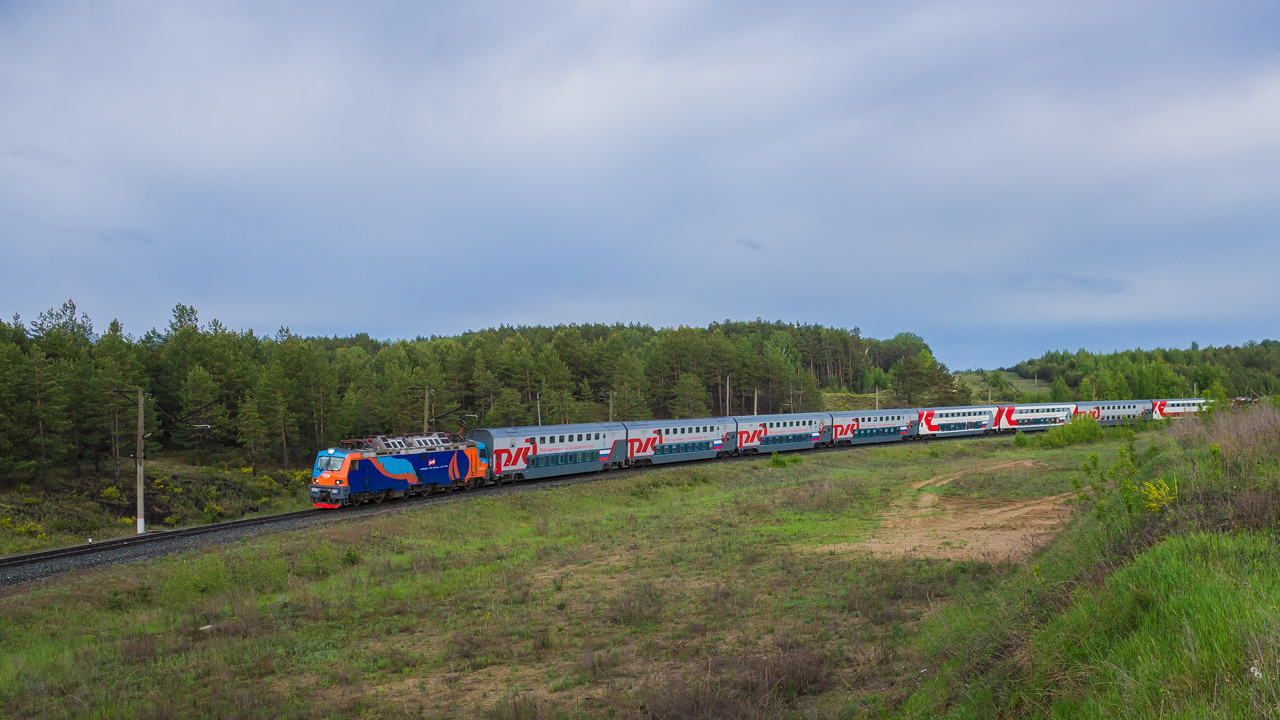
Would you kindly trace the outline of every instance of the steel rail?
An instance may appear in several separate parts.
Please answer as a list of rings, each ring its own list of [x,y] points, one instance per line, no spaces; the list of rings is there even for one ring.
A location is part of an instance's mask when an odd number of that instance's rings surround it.
[[[53,549],[16,555],[0,558],[0,569],[35,564],[53,560],[91,554],[180,538],[196,536],[237,528],[271,524],[298,517],[326,514],[324,510],[312,509],[286,513],[234,520],[186,528],[155,532]]]

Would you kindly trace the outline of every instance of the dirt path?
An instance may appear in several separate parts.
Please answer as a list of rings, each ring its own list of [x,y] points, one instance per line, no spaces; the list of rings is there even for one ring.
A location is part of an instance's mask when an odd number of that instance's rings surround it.
[[[1035,460],[1021,460],[998,465],[972,469],[933,477],[927,480],[916,482],[912,486],[915,490],[926,486],[939,487],[946,485],[950,482],[966,475],[976,474],[1020,467],[1030,469],[1038,466]]]
[[[912,555],[960,560],[1021,561],[1049,540],[1069,517],[1071,493],[1017,501],[996,501],[942,496],[927,492],[908,500],[892,505],[871,537],[863,541],[819,546],[820,551],[861,551],[880,556]],[[913,489],[942,486],[965,475],[1024,467],[1031,470],[1035,461],[1025,460],[944,475],[913,483]]]

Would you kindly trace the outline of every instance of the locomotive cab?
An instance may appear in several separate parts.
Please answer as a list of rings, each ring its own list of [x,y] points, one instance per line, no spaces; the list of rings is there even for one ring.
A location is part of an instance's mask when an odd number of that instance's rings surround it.
[[[317,454],[310,486],[310,498],[316,507],[335,509],[350,503],[350,484],[349,477],[355,460],[348,451],[331,448]]]

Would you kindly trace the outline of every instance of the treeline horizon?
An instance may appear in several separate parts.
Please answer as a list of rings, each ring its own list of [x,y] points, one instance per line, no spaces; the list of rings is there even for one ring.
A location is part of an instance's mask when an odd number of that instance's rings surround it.
[[[302,337],[282,327],[273,337],[228,328],[216,319],[201,325],[196,308],[178,304],[168,326],[134,336],[115,319],[99,334],[92,320],[69,301],[25,324],[18,315],[0,325],[0,474],[36,475],[58,468],[119,477],[121,465],[131,465],[136,427],[136,388],[144,389],[147,451],[182,450],[205,462],[242,456],[245,462],[307,467],[316,451],[350,438],[421,432],[428,414],[431,431],[457,431],[463,427],[595,422],[609,419],[610,403],[617,421],[822,410],[824,392],[856,392],[879,386],[908,399],[952,405],[969,401],[969,389],[936,360],[922,337],[906,332],[885,341],[862,337],[860,330],[764,321],[713,323],[707,327],[656,328],[638,324],[497,327],[449,336],[433,335],[407,340],[376,340],[364,332],[345,337]]]
[[[758,320],[717,322],[705,327],[656,328],[635,323],[500,327],[447,336],[434,335],[407,340],[376,340],[364,332],[344,337],[302,337],[282,327],[273,337],[229,329],[216,319],[202,325],[194,307],[177,304],[168,327],[130,336],[116,319],[102,333],[70,300],[30,321],[0,321],[0,476],[36,476],[54,469],[119,477],[121,465],[131,465],[136,427],[136,388],[144,389],[148,454],[162,449],[194,453],[197,460],[307,466],[316,451],[350,438],[421,432],[428,414],[430,430],[604,421],[612,410],[617,421],[823,410],[825,392],[890,391],[899,402],[927,406],[959,406],[975,401],[973,389],[936,359],[922,337],[904,332],[886,340],[862,337],[860,330]],[[1201,395],[1274,394],[1280,387],[1280,344],[1269,340],[1240,347],[1122,352],[1105,355],[1052,352],[1014,366],[1013,372],[1047,382],[1045,393],[1017,392],[998,371],[983,373],[997,400],[1020,402],[1186,396],[1196,388]]]
[[[1194,396],[1222,400],[1238,397],[1260,397],[1280,394],[1280,342],[1265,339],[1261,342],[1249,341],[1240,346],[1207,347],[1202,349],[1194,341],[1188,350],[1158,348],[1151,350],[1138,349],[1105,353],[1050,351],[1040,357],[1019,363],[1008,369],[1025,379],[1037,379],[1047,385],[1045,396],[1050,402],[1171,398]],[[1003,378],[995,378],[992,373],[984,373],[987,384],[999,385]]]

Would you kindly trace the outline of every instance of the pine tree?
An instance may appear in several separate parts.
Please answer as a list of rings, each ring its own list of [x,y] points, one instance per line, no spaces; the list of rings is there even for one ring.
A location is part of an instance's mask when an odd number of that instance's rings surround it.
[[[612,382],[616,394],[614,398],[614,419],[623,421],[648,419],[652,417],[648,409],[648,381],[641,362],[629,353],[619,357],[614,370]]]
[[[500,392],[502,387],[495,375],[487,369],[483,355],[477,351],[475,360],[472,380],[481,404],[479,408],[481,414],[488,413],[494,406],[495,398]]]
[[[289,407],[286,382],[282,369],[278,363],[273,363],[261,379],[255,389],[255,393],[259,400],[261,416],[268,432],[269,443],[276,446],[279,450],[283,467],[289,470],[291,454],[290,444],[296,437],[297,430],[296,417]]]
[[[34,435],[33,430],[36,426],[35,400],[31,379],[33,373],[30,359],[16,342],[0,341],[0,472],[22,472],[29,468]]]
[[[933,383],[934,363],[932,356],[927,350],[922,350],[917,354],[904,357],[894,365],[891,371],[891,377],[894,394],[902,401],[909,404],[920,398]]]
[[[67,402],[63,381],[64,372],[60,363],[48,357],[39,346],[33,346],[30,355],[32,372],[31,381],[35,400],[34,415],[36,430],[34,440],[40,471],[45,471],[58,464],[67,456],[67,444],[64,435],[68,428]]]
[[[209,372],[198,363],[189,372],[180,392],[180,420],[174,434],[177,441],[188,447],[195,447],[200,455],[204,454],[206,443],[217,443],[232,435],[226,408],[220,401],[220,389]]]
[[[707,404],[709,399],[708,394],[705,387],[696,374],[689,372],[681,375],[674,386],[673,397],[668,408],[672,419],[705,417],[709,415]]]
[[[257,399],[251,391],[241,400],[236,420],[237,438],[247,452],[252,472],[256,477],[256,466],[260,452],[267,442],[268,434],[266,426],[259,411]]]
[[[1053,380],[1050,393],[1050,398],[1051,402],[1065,402],[1070,400],[1071,392],[1063,376],[1058,374]]]

